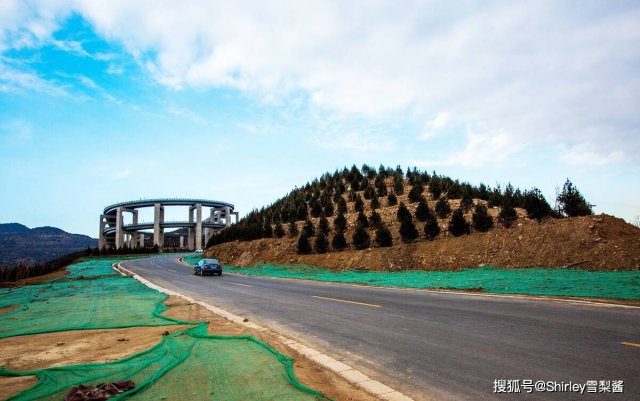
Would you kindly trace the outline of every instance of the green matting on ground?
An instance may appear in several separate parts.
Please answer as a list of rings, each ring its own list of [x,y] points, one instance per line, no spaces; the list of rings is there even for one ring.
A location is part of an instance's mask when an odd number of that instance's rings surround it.
[[[598,272],[573,269],[556,269],[534,268],[511,269],[487,267],[457,271],[419,271],[415,270],[390,272],[380,271],[338,271],[305,265],[257,264],[247,268],[224,266],[225,272],[236,273],[253,276],[306,279],[331,282],[350,283],[409,288],[477,290],[493,293],[526,294],[556,296],[591,297],[636,300],[640,299],[640,270]]]
[[[69,275],[41,284],[0,290],[0,308],[20,304],[18,309],[0,316],[0,338],[30,334],[83,329],[103,329],[142,326],[158,326],[180,324],[198,324],[193,328],[165,336],[157,345],[147,350],[114,362],[56,367],[33,371],[17,372],[0,367],[0,376],[37,376],[37,384],[13,396],[8,400],[62,400],[72,387],[82,384],[89,385],[131,379],[137,387],[109,400],[234,400],[287,401],[328,400],[319,393],[299,383],[293,374],[293,361],[253,337],[244,336],[232,337],[207,335],[207,324],[188,322],[167,318],[160,314],[167,309],[162,303],[167,296],[142,284],[133,278],[121,276],[112,269],[111,265],[121,259],[87,259],[68,267]]]
[[[201,325],[192,329],[167,336],[153,348],[118,361],[100,364],[85,364],[23,372],[15,372],[0,368],[0,374],[11,376],[35,375],[39,380],[35,386],[8,399],[21,401],[42,400],[62,400],[71,387],[80,384],[96,384],[121,380],[131,380],[136,384],[135,388],[109,400],[131,399],[136,400],[206,400],[225,401],[234,400],[297,401],[328,400],[319,393],[300,384],[293,375],[292,360],[252,337],[227,337],[206,335],[206,325]]]

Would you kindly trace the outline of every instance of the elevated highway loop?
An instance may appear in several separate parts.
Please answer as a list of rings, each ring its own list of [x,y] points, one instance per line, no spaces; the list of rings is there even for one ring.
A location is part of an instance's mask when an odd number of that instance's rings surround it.
[[[188,244],[184,244],[184,236],[180,236],[180,248],[200,249],[216,231],[220,230],[232,224],[232,216],[238,221],[238,212],[234,211],[234,205],[228,202],[194,198],[156,198],[116,203],[105,207],[100,217],[99,240],[99,248],[110,247],[121,248],[126,245],[132,248],[145,246],[145,234],[142,230],[153,230],[153,244],[162,249],[164,245],[164,230],[168,228],[187,229]],[[189,219],[184,221],[165,221],[165,206],[183,206],[188,208]],[[139,222],[138,217],[140,208],[154,208],[154,222]],[[124,224],[124,213],[132,213],[132,223]],[[203,208],[209,208],[211,215],[207,218],[203,219]]]

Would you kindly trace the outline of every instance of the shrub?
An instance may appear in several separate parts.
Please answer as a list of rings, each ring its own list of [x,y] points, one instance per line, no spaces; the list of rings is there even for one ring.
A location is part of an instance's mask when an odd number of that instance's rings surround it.
[[[464,218],[462,209],[459,208],[454,211],[452,216],[449,222],[448,228],[452,235],[456,237],[463,235],[467,235],[471,233],[470,232],[469,224]]]
[[[493,226],[493,219],[488,213],[486,206],[479,204],[475,206],[474,212],[472,216],[472,223],[473,227],[476,231],[483,232],[489,231]]]

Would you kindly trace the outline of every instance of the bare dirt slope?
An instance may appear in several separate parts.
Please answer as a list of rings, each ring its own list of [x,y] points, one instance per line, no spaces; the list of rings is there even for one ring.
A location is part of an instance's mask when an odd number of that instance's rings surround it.
[[[518,210],[519,220],[509,229],[498,226],[486,233],[477,232],[456,238],[446,235],[446,222],[441,223],[443,234],[433,241],[421,240],[411,244],[401,244],[398,231],[399,224],[395,218],[395,210],[382,209],[380,213],[394,235],[394,245],[389,248],[372,248],[364,250],[348,250],[323,254],[297,255],[296,250],[297,238],[265,239],[248,242],[234,242],[222,244],[208,249],[204,255],[218,257],[222,263],[239,266],[250,266],[257,262],[288,263],[301,263],[339,270],[348,269],[397,270],[405,269],[452,270],[490,265],[502,267],[572,267],[590,270],[627,270],[640,268],[640,229],[618,218],[606,215],[547,220],[539,222],[525,218],[522,210]],[[350,223],[345,237],[350,241],[355,223],[355,214],[351,213],[346,217]],[[497,210],[489,210],[493,214],[497,214]],[[417,225],[419,232],[423,226]]]

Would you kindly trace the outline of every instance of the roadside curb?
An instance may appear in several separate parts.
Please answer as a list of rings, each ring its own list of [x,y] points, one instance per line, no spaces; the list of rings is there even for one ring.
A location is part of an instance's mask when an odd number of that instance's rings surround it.
[[[413,401],[411,398],[378,381],[372,379],[358,370],[312,348],[306,346],[293,339],[281,335],[277,338],[285,345],[325,368],[330,370],[342,377],[349,382],[369,393],[383,400],[390,401]],[[176,292],[157,285],[125,268],[119,262],[113,264],[113,268],[121,274],[136,279],[148,287],[169,295],[177,296],[182,298],[189,302],[197,304],[214,313],[230,321],[258,331],[266,331],[267,329],[225,310]],[[181,263],[188,265],[180,258]]]

